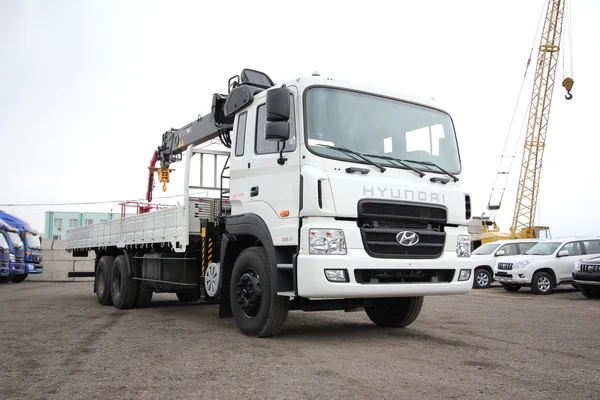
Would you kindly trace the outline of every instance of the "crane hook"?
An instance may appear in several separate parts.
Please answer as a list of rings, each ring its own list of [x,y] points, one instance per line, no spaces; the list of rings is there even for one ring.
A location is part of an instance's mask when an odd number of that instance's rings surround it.
[[[573,97],[573,96],[570,92],[573,86],[574,82],[574,81],[572,78],[568,77],[563,80],[562,85],[567,91],[567,95],[566,93],[565,97],[567,100],[571,100]]]

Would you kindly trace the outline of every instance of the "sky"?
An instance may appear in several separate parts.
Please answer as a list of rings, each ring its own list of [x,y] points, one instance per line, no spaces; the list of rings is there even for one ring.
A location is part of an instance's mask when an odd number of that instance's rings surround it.
[[[65,203],[141,199],[145,197],[149,161],[165,130],[181,127],[209,111],[213,92],[227,93],[227,80],[245,68],[263,70],[277,83],[313,73],[362,82],[434,98],[453,115],[463,167],[462,180],[471,192],[474,215],[484,214],[508,136],[509,150],[518,149],[497,221],[504,232],[512,221],[524,134],[517,141],[531,93],[539,38],[535,36],[545,0],[489,2],[460,0],[388,1],[351,2],[307,1],[291,4],[273,1],[237,1],[215,2],[183,1],[65,1],[0,0],[0,132],[2,146],[0,208],[23,218],[43,232],[45,210],[119,212],[119,204],[61,206]],[[553,236],[600,234],[600,208],[596,206],[600,188],[596,163],[600,132],[592,117],[597,111],[600,81],[597,77],[600,7],[597,0],[569,0],[551,110],[539,197],[538,224],[549,225]],[[159,198],[183,193],[183,163],[177,163],[166,194],[156,185],[154,201],[171,205],[174,200]],[[564,100],[563,76],[574,77],[573,100]],[[532,46],[532,59],[518,104],[517,100]],[[33,203],[48,203],[56,206],[22,206]],[[516,116],[512,131],[508,131],[514,112]]]

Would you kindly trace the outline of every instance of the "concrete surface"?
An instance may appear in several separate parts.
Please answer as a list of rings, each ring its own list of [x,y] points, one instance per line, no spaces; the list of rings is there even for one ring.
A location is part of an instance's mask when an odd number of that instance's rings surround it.
[[[271,339],[252,339],[240,334],[232,319],[217,319],[218,306],[178,303],[173,294],[155,295],[151,308],[125,311],[97,304],[90,282],[62,283],[26,282],[0,285],[0,386],[3,399],[290,399],[504,399],[509,398],[548,399],[599,399],[600,353],[597,334],[600,317],[600,301],[589,300],[568,287],[551,296],[535,296],[526,290],[510,294],[497,287],[474,291],[464,296],[427,298],[420,318],[407,329],[382,329],[373,325],[363,312],[345,314],[341,312],[291,313],[281,335]]]
[[[56,240],[46,239],[42,241],[43,259],[43,274],[32,274],[28,276],[27,281],[40,281],[44,282],[49,281],[59,282],[72,281],[93,281],[93,278],[68,278],[68,271],[94,271],[94,265],[95,253],[90,251],[88,257],[72,257],[71,253],[65,252],[66,240]]]

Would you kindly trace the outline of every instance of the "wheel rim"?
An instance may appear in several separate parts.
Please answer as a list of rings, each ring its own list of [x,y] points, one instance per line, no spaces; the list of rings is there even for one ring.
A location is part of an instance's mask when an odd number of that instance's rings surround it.
[[[261,300],[261,283],[258,275],[253,269],[246,269],[238,281],[236,294],[238,303],[243,311],[248,317],[252,318],[257,315],[260,308]]]
[[[114,276],[112,284],[112,290],[115,294],[116,297],[119,297],[120,295],[121,278],[121,274],[120,269],[116,268],[113,270]]]
[[[205,288],[208,295],[212,297],[216,295],[218,287],[219,277],[219,272],[217,264],[211,263],[208,267],[206,271],[205,278]]]
[[[551,283],[547,276],[543,276],[538,279],[538,286],[539,290],[543,292],[547,292],[550,289]]]
[[[487,273],[482,271],[477,276],[477,282],[479,286],[487,286],[489,282],[489,277]]]

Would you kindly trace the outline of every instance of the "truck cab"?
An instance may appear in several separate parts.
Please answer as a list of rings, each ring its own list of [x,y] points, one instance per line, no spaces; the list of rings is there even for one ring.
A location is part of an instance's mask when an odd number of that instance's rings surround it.
[[[9,244],[8,244],[4,235],[0,233],[0,278],[5,278],[9,276],[10,251]]]
[[[9,247],[10,252],[9,259],[9,272],[8,277],[0,278],[4,281],[22,282],[25,278],[24,246],[18,230],[0,219],[0,234],[2,234]]]
[[[39,232],[29,225],[29,223],[17,217],[0,210],[0,219],[17,230],[24,247],[24,253],[25,271],[24,276],[20,276],[17,278],[13,278],[13,282],[20,282],[26,279],[29,274],[39,274],[43,272],[41,238]]]

